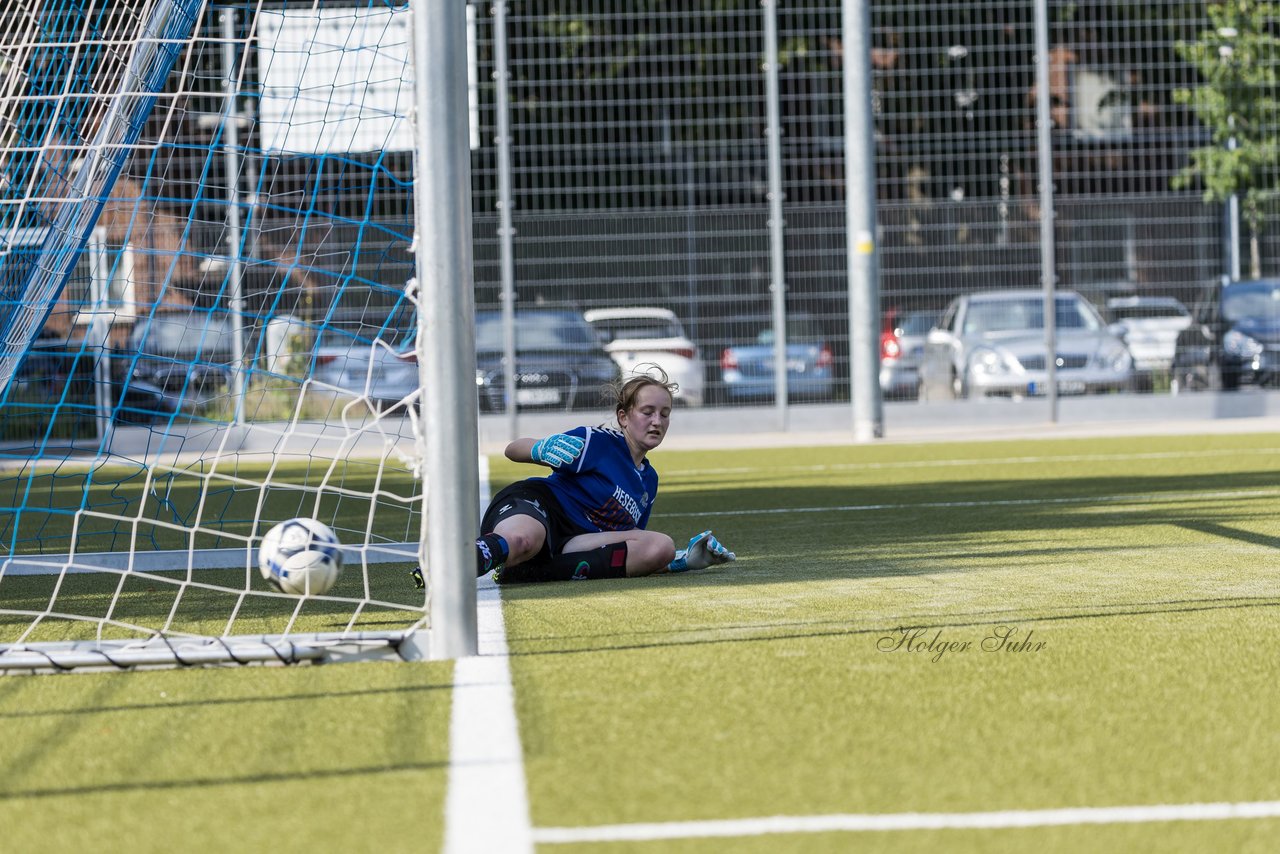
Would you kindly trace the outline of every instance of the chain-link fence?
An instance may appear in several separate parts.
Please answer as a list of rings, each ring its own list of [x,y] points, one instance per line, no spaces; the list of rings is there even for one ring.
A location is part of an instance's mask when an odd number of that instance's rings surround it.
[[[1178,389],[1173,356],[1181,331],[1213,316],[1223,274],[1247,278],[1274,270],[1268,224],[1275,159],[1260,163],[1233,188],[1238,199],[1255,187],[1261,214],[1255,241],[1223,190],[1221,175],[1188,173],[1204,149],[1228,148],[1203,95],[1231,87],[1203,58],[1207,50],[1223,67],[1252,62],[1242,103],[1274,98],[1274,22],[1218,21],[1199,3],[1050,2],[1048,54],[1036,56],[1034,2],[1028,2],[872,3],[883,391],[890,397],[935,396],[1037,393],[1035,344],[1001,351],[1002,336],[1043,327],[1043,318],[1006,316],[975,339],[961,320],[976,293],[1041,289],[1041,216],[1052,216],[1056,274],[1059,387],[1063,392]],[[492,14],[479,16],[480,125],[475,177],[478,306],[495,311],[503,302],[502,258],[509,253],[516,304],[582,311],[615,307],[668,309],[687,336],[700,358],[705,402],[771,401],[775,288],[784,288],[789,388],[792,398],[847,398],[850,361],[845,227],[841,9],[836,1],[733,4],[584,2],[550,16],[541,4],[511,2],[499,33]],[[777,62],[784,221],[770,221],[766,70]],[[1274,149],[1275,114],[1253,109],[1251,156]],[[1050,134],[1037,133],[1037,62],[1048,64]],[[1036,163],[1045,139],[1051,147],[1054,207],[1046,213]],[[770,229],[782,230],[784,282],[774,281]],[[618,359],[663,348],[638,339],[615,348]],[[506,145],[498,145],[497,91],[505,86]],[[497,212],[509,205],[511,235],[504,241]],[[777,55],[763,36],[776,15]],[[929,330],[946,320],[942,332],[929,359]],[[504,157],[511,181],[498,181]]]
[[[1046,320],[1030,303],[984,327],[975,294],[1042,289],[1042,218],[1051,216],[1062,392],[1159,392],[1242,381],[1269,382],[1271,344],[1263,332],[1233,338],[1221,280],[1276,274],[1276,25],[1267,5],[1030,0],[871,3],[874,151],[846,151],[844,110],[867,99],[843,93],[842,4],[836,0],[773,0],[709,4],[690,0],[578,0],[556,4],[509,0],[470,3],[473,228],[482,410],[597,405],[593,391],[612,370],[656,360],[680,382],[688,405],[775,403],[779,335],[784,336],[788,400],[847,400],[851,394],[850,279],[846,257],[846,158],[876,158],[881,390],[887,399],[1042,394],[1035,364],[1048,365],[1044,345],[1003,346],[1017,330],[1034,339]],[[243,269],[246,307],[265,306],[360,332],[404,338],[414,324],[403,296],[411,265],[413,156],[406,138],[379,150],[319,156],[261,156],[274,96],[266,71],[249,62],[229,118],[217,40],[185,61],[180,81],[151,122],[179,142],[131,165],[118,196],[146,179],[164,193],[118,200],[115,207],[152,212],[131,237],[137,300],[156,299],[148,269],[176,296],[200,304],[223,301],[224,270],[191,260],[228,243],[223,201],[238,196],[248,211],[245,240],[257,256],[281,260]],[[230,120],[241,129],[241,171],[181,143],[225,132]],[[235,17],[236,38],[263,39],[274,5],[246,2]],[[1040,65],[1047,67],[1049,132],[1037,127]],[[1040,187],[1040,154],[1048,145],[1053,176],[1051,203]],[[1049,49],[1037,55],[1037,2],[1048,19]],[[517,362],[510,372],[504,324],[515,318]],[[781,186],[781,217],[771,212],[773,186]],[[550,352],[569,341],[573,356]]]

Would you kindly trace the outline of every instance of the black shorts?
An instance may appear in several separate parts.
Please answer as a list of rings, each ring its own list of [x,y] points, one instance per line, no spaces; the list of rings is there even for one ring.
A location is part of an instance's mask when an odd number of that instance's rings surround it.
[[[544,481],[537,479],[528,479],[510,484],[495,495],[482,517],[481,534],[492,532],[499,522],[514,516],[529,516],[541,522],[546,531],[546,538],[542,549],[533,560],[544,559],[561,553],[565,543],[582,532],[571,525],[554,494]]]

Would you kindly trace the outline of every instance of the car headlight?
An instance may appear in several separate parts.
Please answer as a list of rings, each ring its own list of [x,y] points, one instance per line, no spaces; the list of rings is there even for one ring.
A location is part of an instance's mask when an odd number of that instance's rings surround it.
[[[979,374],[993,375],[1007,373],[1012,369],[1008,361],[999,351],[983,348],[974,351],[969,362],[971,372]]]
[[[1223,347],[1227,354],[1243,359],[1251,359],[1261,354],[1264,349],[1262,344],[1255,339],[1234,329],[1227,332],[1223,339]]]
[[[1099,369],[1120,373],[1130,370],[1132,366],[1132,357],[1126,348],[1104,348],[1095,354],[1095,363]]]

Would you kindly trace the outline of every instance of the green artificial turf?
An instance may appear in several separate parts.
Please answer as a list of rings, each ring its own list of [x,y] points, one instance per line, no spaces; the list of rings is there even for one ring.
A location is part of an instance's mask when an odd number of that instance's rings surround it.
[[[642,579],[505,587],[502,596],[533,825],[544,828],[789,816],[1010,810],[1280,800],[1280,708],[1273,651],[1280,646],[1280,580],[1274,551],[1280,540],[1280,438],[1257,435],[654,453],[663,483],[651,526],[682,541],[708,526],[740,556],[732,566]],[[0,678],[0,716],[5,728],[0,813],[6,851],[439,850],[444,807],[452,668],[430,663],[199,670]],[[1007,829],[827,833],[540,846],[542,852],[1009,851],[1272,851],[1280,821],[1269,819]],[[167,611],[174,599],[164,591],[130,587],[120,605],[143,619]],[[48,580],[3,578],[0,593],[27,608],[49,598]],[[278,625],[281,603],[250,598],[241,617],[254,632]],[[90,578],[68,576],[64,595],[91,614],[105,597]],[[1017,651],[981,649],[1000,626],[1031,643]],[[193,590],[188,609],[194,626],[221,619],[225,603],[205,609]],[[494,459],[494,486],[539,471]],[[914,627],[934,649],[906,650],[900,630]],[[316,602],[315,627],[341,621],[341,614]]]
[[[1280,799],[1280,714],[1272,652],[1280,641],[1280,582],[1274,554],[1280,539],[1280,441],[1266,435],[740,452],[654,454],[664,482],[651,526],[683,538],[707,526],[741,556],[735,565],[684,575],[578,585],[505,588],[506,620],[535,826],[558,827],[836,813],[958,812]],[[1275,820],[1042,829],[856,834],[856,844],[876,850],[1078,850],[1085,847],[1196,851],[1272,838]],[[611,845],[600,850],[850,850],[850,833],[796,836]],[[1016,652],[999,643],[1000,626],[1030,645]],[[917,641],[900,644],[908,627],[922,628]]]
[[[169,671],[0,678],[0,717],[5,735],[0,783],[0,826],[5,827],[3,850],[18,852],[391,851],[438,850],[442,840],[442,807],[447,776],[451,665],[422,663]]]

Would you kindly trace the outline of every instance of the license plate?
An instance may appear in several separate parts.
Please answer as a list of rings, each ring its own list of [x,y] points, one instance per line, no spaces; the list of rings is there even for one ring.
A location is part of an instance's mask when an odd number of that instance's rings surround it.
[[[560,390],[553,388],[528,388],[516,390],[516,403],[523,405],[541,405],[558,404],[561,399]]]
[[[1059,381],[1057,385],[1059,394],[1083,394],[1087,391],[1085,382],[1077,380],[1066,380]],[[1048,392],[1043,383],[1028,383],[1028,395],[1040,395]]]

